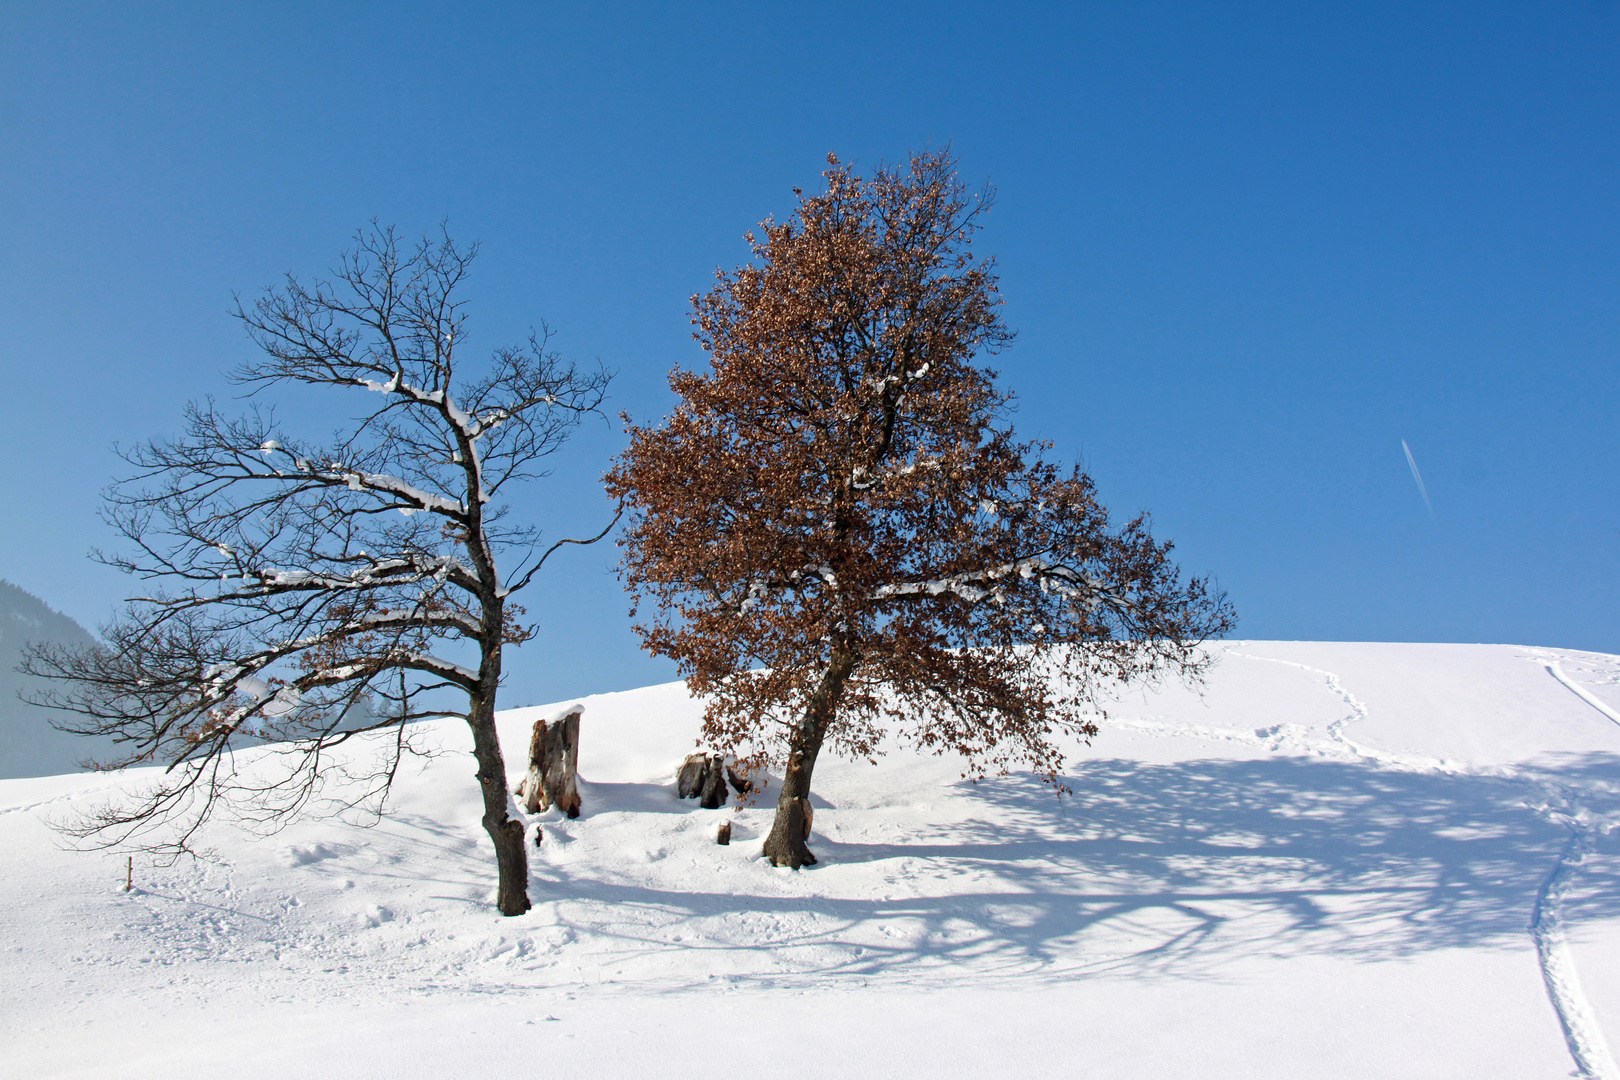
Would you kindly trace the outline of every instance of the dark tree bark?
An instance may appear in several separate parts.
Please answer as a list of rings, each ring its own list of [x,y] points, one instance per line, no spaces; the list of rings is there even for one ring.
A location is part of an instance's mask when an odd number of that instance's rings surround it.
[[[494,846],[498,870],[497,907],[502,915],[513,916],[525,913],[532,907],[527,893],[528,865],[523,839],[523,825],[509,815],[504,760],[496,733],[493,710],[486,701],[480,699],[473,701],[469,715],[469,724],[474,737],[474,754],[478,767],[476,774],[480,787],[484,808],[482,823]]]
[[[772,827],[762,852],[775,865],[797,869],[818,862],[808,846],[811,816],[809,799],[814,768],[828,730],[834,719],[846,685],[856,666],[856,657],[852,648],[842,641],[834,647],[832,662],[810,699],[803,718],[792,736],[787,765]]]

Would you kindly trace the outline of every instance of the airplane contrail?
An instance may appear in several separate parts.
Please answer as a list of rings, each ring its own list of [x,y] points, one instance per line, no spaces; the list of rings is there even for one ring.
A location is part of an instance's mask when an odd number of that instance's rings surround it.
[[[1437,524],[1437,520],[1423,480],[1407,441],[1402,439],[1401,444],[1412,475],[1432,520]]]

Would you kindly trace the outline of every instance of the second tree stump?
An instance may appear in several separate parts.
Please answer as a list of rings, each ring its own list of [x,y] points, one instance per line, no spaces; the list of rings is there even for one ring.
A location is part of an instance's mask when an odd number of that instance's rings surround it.
[[[741,795],[753,790],[752,782],[743,776],[720,755],[698,753],[687,756],[678,772],[676,782],[676,794],[679,799],[698,798],[703,808],[714,809],[723,807],[727,800],[727,782]]]

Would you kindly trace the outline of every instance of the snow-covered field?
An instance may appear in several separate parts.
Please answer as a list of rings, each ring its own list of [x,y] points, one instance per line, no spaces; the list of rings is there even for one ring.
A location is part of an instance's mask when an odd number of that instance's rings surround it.
[[[1620,1033],[1620,657],[1524,647],[1229,642],[1202,698],[1178,688],[1124,697],[1092,747],[1076,753],[1066,801],[1024,776],[963,783],[958,762],[895,750],[875,767],[827,759],[818,767],[814,847],[823,864],[799,873],[771,868],[757,857],[770,809],[706,811],[673,798],[673,770],[694,741],[698,710],[678,684],[584,699],[581,819],[545,817],[527,916],[503,920],[492,911],[493,856],[481,831],[466,732],[447,722],[423,728],[447,753],[407,765],[390,814],[373,829],[311,818],[267,839],[215,828],[215,860],[158,869],[136,856],[135,890],[124,892],[125,856],[68,852],[48,826],[137,776],[81,775],[0,782],[0,1069],[4,1077],[686,1077],[787,1069],[808,1077],[1051,1075],[1095,1077],[1620,1077],[1610,1052]],[[505,713],[502,736],[515,774],[536,709]],[[735,819],[733,845],[714,844],[717,824]]]

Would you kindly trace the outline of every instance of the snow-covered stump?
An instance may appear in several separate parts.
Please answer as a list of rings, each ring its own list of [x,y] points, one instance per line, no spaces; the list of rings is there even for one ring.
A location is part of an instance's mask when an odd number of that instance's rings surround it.
[[[534,813],[556,805],[571,818],[579,817],[581,803],[577,787],[578,732],[583,706],[577,704],[535,722],[529,750],[529,769],[517,791],[525,812]]]
[[[699,753],[687,756],[679,769],[676,780],[676,793],[678,799],[697,798],[702,790],[707,771],[708,755]]]
[[[736,767],[719,754],[696,753],[688,756],[682,763],[676,777],[676,793],[678,799],[697,798],[704,809],[717,809],[727,805],[727,783],[740,795],[753,791],[753,782],[737,771]]]
[[[727,782],[723,760],[717,755],[708,759],[699,796],[700,806],[706,809],[719,809],[724,807],[728,800]]]

